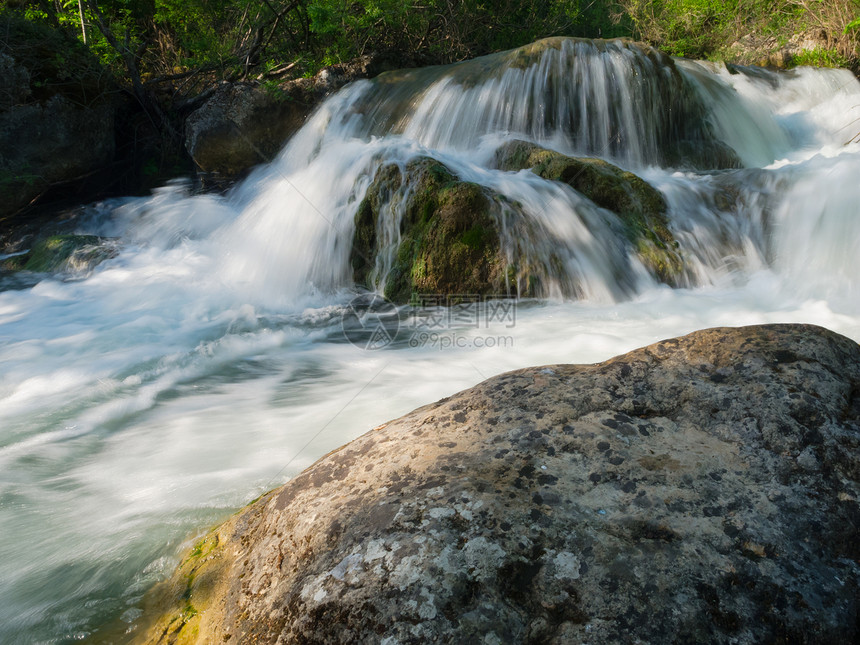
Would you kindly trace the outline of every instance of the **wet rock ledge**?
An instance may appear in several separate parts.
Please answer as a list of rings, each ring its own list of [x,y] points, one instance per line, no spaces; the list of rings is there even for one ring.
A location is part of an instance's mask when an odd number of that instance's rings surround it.
[[[858,641],[858,582],[860,578],[860,345],[824,329],[801,324],[706,330],[664,341],[597,365],[552,365],[503,374],[375,429],[325,457],[280,489],[272,491],[205,536],[187,555],[175,575],[153,592],[137,639],[150,643],[593,643],[852,643]]]

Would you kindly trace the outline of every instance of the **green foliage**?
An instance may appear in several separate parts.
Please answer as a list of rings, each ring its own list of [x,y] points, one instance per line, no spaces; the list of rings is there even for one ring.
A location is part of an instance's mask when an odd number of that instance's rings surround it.
[[[320,67],[350,60],[369,52],[392,53],[402,58],[404,65],[450,62],[519,46],[545,36],[568,35],[613,37],[630,33],[626,23],[611,20],[609,3],[597,3],[584,0],[502,0],[494,4],[479,0],[246,0],[84,0],[82,15],[77,0],[23,0],[7,11],[28,22],[57,29],[68,39],[81,40],[100,63],[131,84],[136,76],[145,83],[165,78],[194,77],[181,87],[189,95],[216,78],[281,77],[288,62],[291,76],[313,75]]]
[[[271,79],[266,79],[261,82],[260,87],[278,102],[286,102],[290,99],[290,95],[282,89],[278,81]]]
[[[27,7],[24,11],[0,10],[0,51],[11,55],[19,65],[27,69],[30,77],[30,87],[33,100],[43,100],[55,94],[61,94],[78,103],[87,104],[102,98],[111,86],[111,78],[105,72],[92,52],[73,36],[51,25],[45,13]]]
[[[581,0],[505,0],[492,4],[476,0],[359,0],[352,2],[341,0],[312,0],[307,7],[311,30],[323,45],[328,62],[347,59],[371,50],[407,53],[431,62],[447,62],[519,46],[543,37],[556,35],[613,36],[626,34],[626,27],[610,20],[609,5],[605,3],[586,3]]]
[[[476,225],[461,235],[460,240],[463,244],[472,249],[477,249],[483,246],[487,236],[491,235],[491,232],[479,225]]]
[[[159,167],[156,159],[148,159],[143,165],[141,171],[144,176],[148,178],[154,177],[159,171]]]
[[[635,36],[653,43],[675,55],[717,58],[728,45],[745,35],[774,36],[783,45],[791,34],[807,29],[819,29],[842,39],[834,49],[841,58],[822,51],[808,59],[836,65],[853,58],[860,32],[860,0],[615,0],[608,2],[580,0],[392,0],[84,0],[82,16],[77,0],[20,0],[5,3],[0,16],[39,31],[28,42],[51,42],[41,58],[53,70],[34,79],[34,88],[81,77],[80,50],[129,84],[171,82],[181,95],[192,95],[220,78],[270,80],[272,90],[287,72],[292,77],[313,75],[319,68],[372,52],[391,53],[403,66],[451,62],[515,47],[552,35],[595,37]],[[74,52],[69,43],[85,41],[87,46]],[[57,33],[64,44],[57,46]]]
[[[846,67],[850,66],[850,61],[843,56],[837,49],[825,49],[818,47],[812,50],[807,50],[800,53],[791,60],[791,67],[802,66],[829,67],[833,68]]]
[[[791,0],[620,0],[621,5],[633,24],[637,36],[659,45],[670,54],[682,56],[704,58],[719,48],[752,31],[752,25],[763,34],[778,34],[801,9]]]
[[[837,43],[832,49],[838,56],[824,52],[805,57],[809,65],[817,61],[829,65],[847,65],[858,56],[857,28],[860,24],[860,0],[618,0],[623,15],[629,18],[636,36],[654,44],[671,54],[699,58],[721,58],[731,45],[746,36],[753,36],[763,40],[768,37],[775,38],[777,48],[785,45],[791,36],[800,33],[825,34],[830,41]]]

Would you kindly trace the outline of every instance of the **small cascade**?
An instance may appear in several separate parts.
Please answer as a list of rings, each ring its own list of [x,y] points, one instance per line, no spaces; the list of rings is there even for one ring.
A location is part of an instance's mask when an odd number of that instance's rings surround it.
[[[831,158],[817,157],[801,167],[789,167],[784,170],[790,178],[788,187],[773,202],[770,220],[772,225],[769,237],[770,266],[790,284],[796,288],[819,297],[839,297],[856,302],[860,291],[860,218],[857,213],[860,202],[860,155],[854,154]]]
[[[678,60],[677,65],[708,107],[707,118],[712,124],[715,135],[732,149],[746,167],[764,167],[802,150],[816,151],[823,146],[840,146],[849,139],[842,126],[851,119],[844,119],[853,112],[857,116],[857,81],[849,70],[802,68],[787,72],[698,61]]]
[[[614,302],[635,293],[636,281],[622,234],[612,215],[563,185],[546,181],[531,173],[503,173],[463,164],[451,164],[457,172],[429,157],[418,156],[406,163],[380,166],[355,218],[359,224],[353,249],[353,263],[367,265],[367,276],[363,270],[359,281],[377,291],[393,297],[398,291],[394,281],[404,272],[433,271],[432,263],[440,258],[421,257],[416,265],[401,266],[404,254],[433,234],[433,225],[425,230],[423,218],[430,209],[440,209],[445,215],[469,217],[460,239],[447,239],[453,256],[461,243],[473,247],[485,240],[489,247],[483,258],[498,265],[504,273],[486,281],[486,295],[588,299],[597,302]],[[457,191],[471,191],[480,196],[476,202],[466,202],[468,210],[457,212]],[[469,293],[485,293],[483,285],[472,281]],[[427,176],[435,171],[441,178],[441,187]],[[473,269],[465,259],[459,269],[466,273]],[[478,210],[485,210],[485,222],[478,224]]]
[[[448,66],[383,74],[363,87],[350,112],[342,116],[353,136],[365,137],[398,134],[429,148],[466,151],[478,144],[483,136],[502,133],[523,138],[572,154],[603,157],[629,166],[666,165],[689,167],[731,167],[739,163],[730,149],[712,135],[705,103],[673,59],[649,47],[623,40],[598,41],[553,37],[519,49]]]
[[[425,270],[419,258],[411,265],[401,256],[411,222],[402,211],[418,190],[406,175],[384,195],[373,191],[379,169],[427,157],[441,162],[457,180],[478,184],[495,205],[492,210],[506,267],[492,271],[495,293],[618,302],[660,282],[687,287],[724,283],[776,265],[771,213],[796,174],[770,165],[798,163],[821,146],[835,146],[859,95],[857,82],[846,72],[829,70],[784,73],[673,59],[635,42],[553,38],[516,50],[447,66],[393,72],[349,86],[326,102],[272,164],[259,170],[230,196],[239,217],[216,238],[224,241],[223,280],[289,299],[310,290],[328,292],[357,283],[391,296],[386,284]],[[493,160],[497,149],[516,138],[569,157],[600,159],[637,173],[662,191],[668,204],[668,230],[642,229],[652,242],[631,235],[629,214],[619,213],[597,196],[582,193],[581,182],[546,181],[524,167],[517,172],[496,170]],[[374,240],[356,274],[356,216],[370,191],[376,207]]]

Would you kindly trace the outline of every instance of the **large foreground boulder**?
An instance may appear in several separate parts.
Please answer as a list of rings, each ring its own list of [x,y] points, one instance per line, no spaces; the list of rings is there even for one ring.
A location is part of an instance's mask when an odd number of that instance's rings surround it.
[[[597,365],[557,365],[506,373],[375,429],[325,457],[284,486],[262,497],[200,540],[173,577],[155,592],[149,611],[156,619],[138,638],[148,643],[670,643],[857,643],[860,570],[860,345],[826,330],[804,325],[712,329],[661,342]]]

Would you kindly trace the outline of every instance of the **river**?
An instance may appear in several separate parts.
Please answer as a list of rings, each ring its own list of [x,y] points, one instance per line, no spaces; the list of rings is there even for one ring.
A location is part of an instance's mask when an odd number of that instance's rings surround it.
[[[646,344],[711,326],[780,322],[814,322],[860,341],[860,146],[849,142],[860,129],[860,85],[848,71],[800,69],[787,74],[663,58],[624,44],[555,39],[548,45],[453,66],[392,74],[351,84],[325,103],[279,155],[225,195],[190,195],[188,183],[174,182],[146,198],[119,199],[83,206],[78,231],[112,238],[120,253],[90,271],[1,282],[0,309],[0,643],[57,643],[102,637],[104,626],[118,619],[133,630],[143,592],[171,571],[189,541],[249,501],[292,477],[322,455],[375,426],[506,370],[539,364],[596,362]],[[408,307],[399,309],[399,328],[371,349],[343,330],[355,292],[349,263],[354,214],[376,170],[383,161],[403,163],[420,154],[436,157],[460,176],[506,196],[540,227],[530,252],[561,257],[559,273],[545,284],[541,298],[482,302],[470,307],[421,309],[422,326]],[[501,172],[490,163],[497,147],[511,138],[526,139],[568,154],[600,157],[635,172],[662,192],[686,268],[682,286],[673,289],[655,280],[615,237],[604,212],[567,187],[528,172]],[[736,167],[718,163],[729,151]]]

